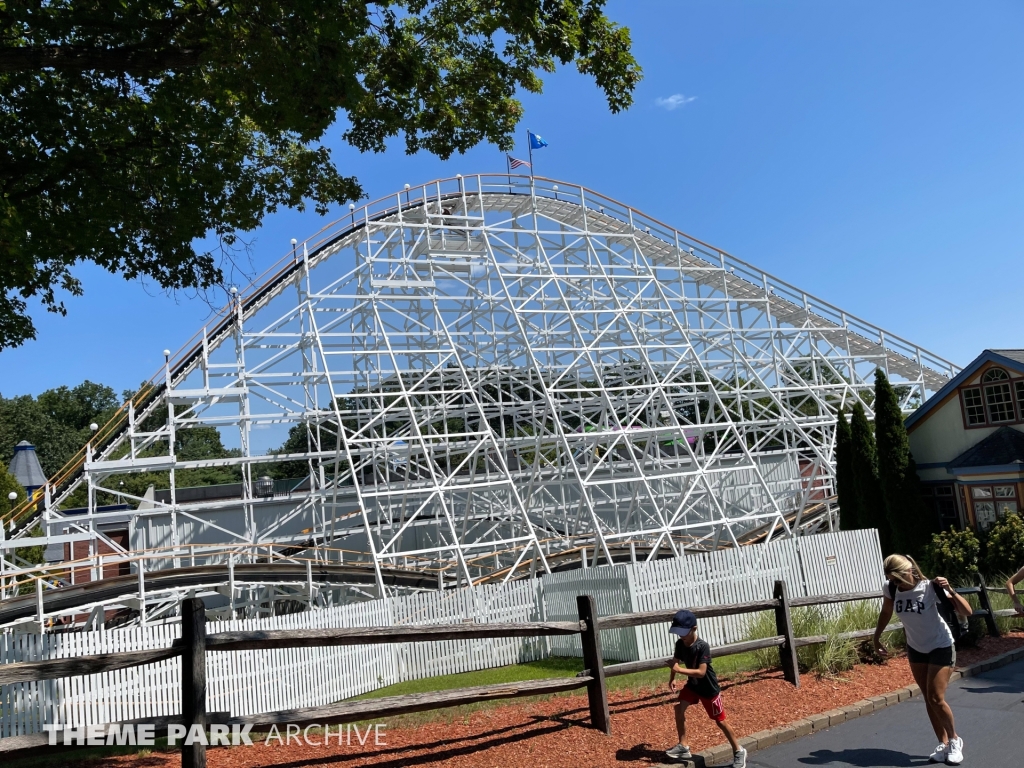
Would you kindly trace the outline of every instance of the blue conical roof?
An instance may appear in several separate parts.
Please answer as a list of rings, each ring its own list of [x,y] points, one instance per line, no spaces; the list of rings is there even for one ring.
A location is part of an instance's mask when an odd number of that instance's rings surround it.
[[[34,446],[27,441],[22,441],[15,446],[14,456],[9,467],[9,471],[16,479],[29,492],[46,484],[46,477],[39,462]]]

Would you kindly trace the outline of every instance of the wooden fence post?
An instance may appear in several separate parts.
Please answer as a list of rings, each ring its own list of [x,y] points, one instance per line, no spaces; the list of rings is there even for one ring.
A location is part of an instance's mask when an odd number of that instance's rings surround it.
[[[785,644],[779,647],[781,665],[784,672],[785,679],[796,687],[800,687],[800,682],[797,652],[786,583],[782,579],[775,582],[773,597],[781,603],[775,610],[776,626],[777,634],[785,637]]]
[[[586,628],[581,634],[584,667],[593,679],[587,684],[588,700],[592,725],[610,736],[610,716],[599,632],[597,622],[598,618],[594,598],[589,595],[577,596],[579,620],[586,623]]]
[[[182,601],[182,636],[183,650],[181,666],[181,695],[183,723],[188,730],[193,725],[198,725],[205,731],[207,724],[206,698],[206,617],[204,604],[200,598],[190,598]],[[206,744],[200,743],[186,746],[183,742],[181,768],[206,768]]]
[[[988,589],[983,576],[979,572],[978,577],[978,581],[980,589],[979,596],[979,602],[980,608],[988,612],[984,618],[986,623],[989,635],[997,638],[1000,634],[996,619],[992,611],[992,606],[989,598]]]

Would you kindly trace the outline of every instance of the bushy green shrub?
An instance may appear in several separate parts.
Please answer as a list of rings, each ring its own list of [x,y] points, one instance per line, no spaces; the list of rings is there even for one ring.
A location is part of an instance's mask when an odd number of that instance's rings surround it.
[[[991,528],[987,541],[986,564],[989,573],[994,574],[1015,571],[1024,565],[1024,522],[1018,514],[1008,514]]]
[[[932,575],[944,576],[952,583],[969,582],[974,585],[978,569],[978,561],[981,543],[970,529],[962,531],[951,530],[934,534],[925,551],[925,568]]]
[[[798,649],[798,661],[801,671],[814,673],[821,677],[833,677],[848,670],[865,657],[862,651],[865,641],[840,638],[840,634],[874,627],[878,617],[879,601],[865,601],[838,605],[795,608],[791,614],[795,637],[826,636],[826,642]],[[748,640],[774,636],[776,632],[774,612],[766,611],[754,615],[748,628]],[[780,662],[778,649],[771,648],[752,652],[761,668],[777,668]],[[902,631],[886,634],[885,642],[890,649],[900,648],[904,643]]]

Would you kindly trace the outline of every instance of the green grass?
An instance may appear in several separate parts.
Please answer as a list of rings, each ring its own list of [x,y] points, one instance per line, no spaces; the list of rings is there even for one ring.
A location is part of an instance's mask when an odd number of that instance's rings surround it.
[[[551,657],[541,660],[508,666],[401,682],[354,697],[355,701],[414,693],[435,692],[475,686],[510,683],[564,677],[573,677],[584,668],[580,658]],[[389,718],[389,727],[412,726],[439,720],[449,722],[465,718],[472,713],[508,704],[508,700],[494,700]],[[637,693],[666,687],[669,671],[665,668],[607,678],[608,691],[628,691]],[[753,671],[764,668],[755,653],[744,653],[714,659],[713,666],[719,678],[726,678],[741,672]],[[564,697],[582,693],[581,689],[575,691],[526,697],[517,700],[523,704],[554,697]],[[671,652],[671,643],[667,641],[665,650],[666,658]],[[771,666],[778,666],[777,654]]]
[[[839,634],[875,627],[879,615],[876,601],[860,601],[827,606],[812,606],[794,609],[791,614],[795,637],[826,636],[826,642],[797,649],[798,662],[802,672],[812,672],[822,677],[836,677],[867,657],[864,640],[839,639]],[[766,611],[753,615],[748,632],[748,639],[758,639],[777,635],[774,612]],[[778,650],[773,648],[753,652],[760,667],[774,667],[779,665]],[[905,644],[904,633],[900,630],[888,634],[884,639],[888,648],[902,648]]]
[[[354,699],[370,699],[389,696],[440,691],[466,687],[519,682],[531,680],[574,676],[582,670],[582,660],[573,658],[552,657],[543,660],[490,669],[445,675],[402,682],[362,694]]]
[[[1002,634],[1014,630],[1024,630],[1024,617],[1016,616],[996,617],[997,626]],[[999,592],[989,591],[988,595],[991,606],[994,611],[1014,608],[1010,595]],[[996,587],[1003,587],[1009,576],[1003,575],[986,579],[986,585]],[[971,621],[972,631],[979,636],[987,634],[987,629],[983,622],[980,618],[977,622]],[[965,596],[974,609],[978,609],[980,605],[979,596],[975,594]],[[960,580],[957,585],[961,587],[973,587],[978,585],[971,579]]]

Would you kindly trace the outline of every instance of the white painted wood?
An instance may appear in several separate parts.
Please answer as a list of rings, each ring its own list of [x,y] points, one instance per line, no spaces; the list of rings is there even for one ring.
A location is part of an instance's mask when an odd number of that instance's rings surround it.
[[[466,622],[482,623],[575,620],[577,594],[593,594],[600,615],[751,601],[771,596],[774,580],[785,579],[793,597],[881,589],[881,552],[875,530],[821,534],[735,549],[690,553],[680,558],[554,573],[529,580],[366,601],[291,614],[210,622],[209,631],[424,625]],[[328,704],[401,681],[490,668],[556,656],[580,656],[578,637],[489,639],[208,653],[208,711],[241,715]],[[44,724],[72,725],[172,715],[180,711],[180,659],[170,659],[141,667],[47,681],[0,686],[0,737],[40,732]],[[180,634],[179,623],[166,623],[118,629],[68,633],[0,633],[0,663],[6,663],[168,647]],[[607,661],[649,660],[669,653],[674,639],[665,624],[606,631],[601,638]],[[745,639],[749,615],[703,620],[702,631],[713,646]]]

